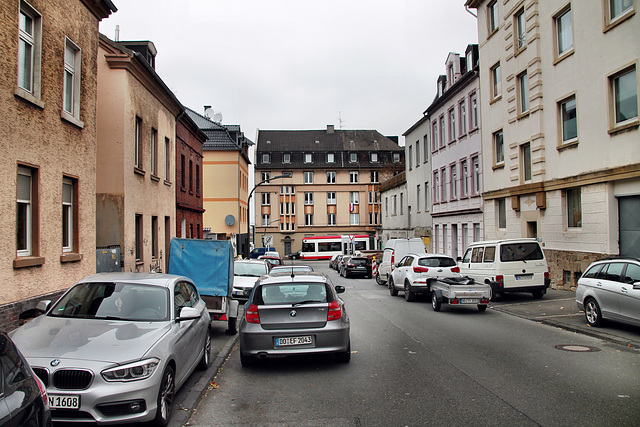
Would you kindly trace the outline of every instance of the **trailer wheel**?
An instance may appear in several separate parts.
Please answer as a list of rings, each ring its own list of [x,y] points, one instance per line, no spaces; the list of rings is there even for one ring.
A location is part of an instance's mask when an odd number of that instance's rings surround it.
[[[441,308],[441,303],[442,302],[438,301],[437,293],[434,291],[432,291],[431,295],[432,303],[432,307],[434,311],[439,312]]]

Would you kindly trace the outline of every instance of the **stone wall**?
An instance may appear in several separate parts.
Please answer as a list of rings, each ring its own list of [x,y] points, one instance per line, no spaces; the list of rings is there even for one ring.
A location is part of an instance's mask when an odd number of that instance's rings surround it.
[[[608,255],[597,253],[543,249],[546,257],[549,269],[552,289],[576,291],[577,281],[590,264],[594,261],[616,255]]]
[[[53,302],[58,300],[66,290],[66,289],[59,291],[7,304],[0,305],[0,331],[9,332],[21,325],[26,319],[21,319],[19,315],[29,310],[34,309],[39,302],[43,300],[49,300]]]

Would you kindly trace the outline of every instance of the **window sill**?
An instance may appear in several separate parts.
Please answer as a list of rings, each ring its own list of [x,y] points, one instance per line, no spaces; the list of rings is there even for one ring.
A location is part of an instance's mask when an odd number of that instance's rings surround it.
[[[637,116],[635,119],[631,119],[624,122],[608,130],[609,135],[614,135],[620,133],[637,128],[640,124],[640,121]]]
[[[522,120],[520,119],[528,118],[530,113],[530,110],[528,110],[526,111],[521,113],[517,116],[517,120]]]
[[[564,142],[564,141],[559,145],[556,148],[558,152],[563,151],[567,149],[573,148],[578,146],[578,140],[577,138],[572,140]]]
[[[519,48],[515,48],[514,54],[514,58],[518,56],[523,52],[526,50],[527,46],[526,43],[525,45]]]
[[[164,184],[167,186],[172,186],[172,182],[168,180],[164,180]]]
[[[502,95],[501,94],[497,96],[490,100],[489,105],[491,105],[501,100],[502,99]]]
[[[26,257],[21,257],[14,259],[13,264],[13,268],[16,269],[29,267],[40,266],[45,264],[45,257],[24,256]]]
[[[84,129],[84,123],[63,109],[61,112],[61,119],[62,119],[81,129]]]
[[[60,262],[62,263],[75,262],[82,261],[83,257],[83,255],[79,253],[64,253],[60,255]]]
[[[603,33],[605,33],[622,23],[630,18],[635,15],[635,10],[636,9],[632,8],[628,10],[628,11],[621,15],[608,22],[603,29]]]
[[[33,104],[41,109],[45,109],[45,102],[38,98],[37,98],[28,92],[18,87],[17,86],[14,90],[14,95],[32,104]]]
[[[136,166],[134,166],[134,173],[143,177],[147,174],[146,173],[145,171],[141,169]]]
[[[151,180],[155,182],[159,182],[160,181],[160,177],[157,176],[153,174],[151,174],[150,177]]]
[[[503,169],[505,168],[505,164],[503,161],[502,163],[493,165],[492,169],[495,171],[496,170]]]
[[[571,49],[567,51],[562,53],[561,55],[556,57],[553,63],[554,67],[556,65],[565,59],[573,55],[574,53],[575,52],[573,46]]]

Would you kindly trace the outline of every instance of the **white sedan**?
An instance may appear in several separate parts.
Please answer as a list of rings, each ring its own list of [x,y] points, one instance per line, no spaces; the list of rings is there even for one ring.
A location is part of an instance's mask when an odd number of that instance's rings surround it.
[[[410,253],[401,259],[396,265],[389,278],[388,287],[391,295],[396,296],[399,290],[404,291],[404,296],[407,301],[415,301],[416,295],[430,292],[427,278],[453,277],[460,276],[460,270],[455,260],[449,256],[440,254]]]

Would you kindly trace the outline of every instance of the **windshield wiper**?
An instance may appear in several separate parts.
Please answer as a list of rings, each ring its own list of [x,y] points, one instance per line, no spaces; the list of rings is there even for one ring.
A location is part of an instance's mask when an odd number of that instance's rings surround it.
[[[297,302],[292,304],[292,307],[299,306],[297,305],[302,305],[310,303],[321,303],[324,301],[318,300],[305,300],[303,301]]]

